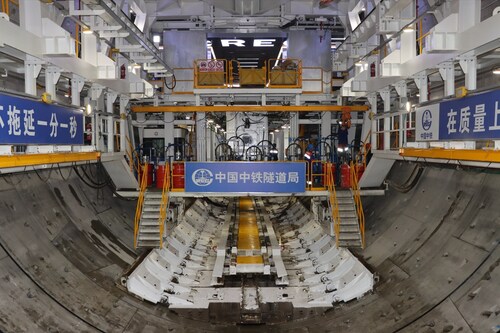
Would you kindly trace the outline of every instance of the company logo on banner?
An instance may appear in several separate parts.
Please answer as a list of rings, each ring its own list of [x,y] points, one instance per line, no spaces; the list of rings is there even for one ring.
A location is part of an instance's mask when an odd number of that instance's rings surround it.
[[[500,90],[440,103],[420,108],[416,110],[416,140],[421,141],[454,140],[496,139],[500,138]]]
[[[185,189],[186,192],[219,192],[254,193],[263,192],[286,193],[299,193],[304,192],[306,183],[305,177],[306,167],[304,162],[275,162],[271,163],[259,162],[186,162]]]
[[[221,60],[204,60],[202,61],[198,61],[198,68],[200,72],[223,72],[224,70],[224,62]]]
[[[438,140],[439,132],[439,121],[440,117],[439,108],[439,104],[436,104],[416,109],[416,139],[420,141],[425,141]]]
[[[47,104],[23,98],[0,94],[0,144],[63,144],[72,145],[83,144],[83,112],[80,110],[54,105]]]

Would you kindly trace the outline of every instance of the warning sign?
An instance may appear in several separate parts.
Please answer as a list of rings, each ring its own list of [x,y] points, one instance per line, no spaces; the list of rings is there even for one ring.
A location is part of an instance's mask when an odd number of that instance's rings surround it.
[[[224,70],[224,62],[221,60],[201,60],[203,61],[198,61],[198,70],[201,72],[223,72]]]

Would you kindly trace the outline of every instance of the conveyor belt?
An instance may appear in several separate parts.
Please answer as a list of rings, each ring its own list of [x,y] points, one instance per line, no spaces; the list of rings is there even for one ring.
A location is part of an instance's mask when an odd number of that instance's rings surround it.
[[[253,200],[253,199],[246,197],[239,199],[239,211],[238,244],[238,252],[260,252],[260,244],[259,233]],[[263,264],[263,260],[262,255],[245,255],[237,255],[237,264]]]

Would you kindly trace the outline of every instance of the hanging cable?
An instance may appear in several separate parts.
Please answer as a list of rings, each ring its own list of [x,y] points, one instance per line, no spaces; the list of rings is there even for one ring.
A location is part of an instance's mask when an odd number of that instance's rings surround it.
[[[49,171],[49,174],[46,179],[43,179],[38,172],[36,168],[34,168],[34,170],[39,179],[43,181],[42,182],[46,183],[50,178],[52,173],[53,168],[53,164],[52,164]]]

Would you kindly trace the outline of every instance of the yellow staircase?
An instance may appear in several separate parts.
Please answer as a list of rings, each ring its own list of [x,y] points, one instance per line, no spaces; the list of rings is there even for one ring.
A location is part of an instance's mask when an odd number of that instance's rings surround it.
[[[143,172],[141,176],[140,187],[140,191],[136,211],[134,227],[134,244],[135,248],[161,248],[163,245],[163,237],[169,202],[170,180],[170,169],[168,163],[165,168],[163,188],[162,186],[162,192],[147,190],[147,172]],[[142,168],[143,171],[147,170],[145,164]]]

